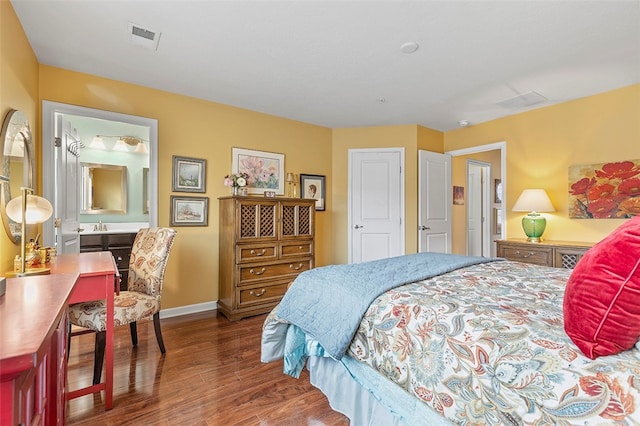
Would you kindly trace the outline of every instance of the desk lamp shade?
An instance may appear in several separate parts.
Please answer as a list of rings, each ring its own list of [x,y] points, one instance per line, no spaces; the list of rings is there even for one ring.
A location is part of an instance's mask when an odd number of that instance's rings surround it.
[[[530,212],[522,220],[523,229],[527,237],[527,241],[532,242],[540,242],[546,226],[546,219],[538,213],[543,212],[553,212],[555,210],[545,190],[543,189],[525,189],[521,194],[514,205],[511,211],[522,212]]]
[[[44,198],[32,194],[32,189],[23,187],[21,196],[14,198],[7,203],[6,208],[7,216],[12,220],[21,224],[21,267],[18,276],[48,273],[49,269],[43,268],[35,269],[31,271],[26,271],[25,257],[26,255],[26,224],[38,224],[46,221],[53,214],[53,208],[50,202]]]

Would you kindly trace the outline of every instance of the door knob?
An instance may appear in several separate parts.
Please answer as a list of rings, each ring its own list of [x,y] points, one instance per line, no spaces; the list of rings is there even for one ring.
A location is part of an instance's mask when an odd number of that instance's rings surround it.
[[[354,227],[354,229],[357,229],[364,228],[364,225],[360,225],[356,224]]]
[[[422,231],[427,230],[431,229],[430,228],[426,226],[422,225],[423,226],[419,226],[418,229]]]
[[[84,228],[81,228],[79,227],[74,230],[79,233],[84,231]]]

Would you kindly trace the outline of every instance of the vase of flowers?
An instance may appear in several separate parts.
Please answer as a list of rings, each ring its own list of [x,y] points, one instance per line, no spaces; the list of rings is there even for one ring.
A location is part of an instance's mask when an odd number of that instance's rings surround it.
[[[224,185],[232,188],[232,191],[234,196],[238,195],[240,188],[244,188],[247,184],[248,174],[241,172],[240,173],[236,173],[225,176],[224,181]]]

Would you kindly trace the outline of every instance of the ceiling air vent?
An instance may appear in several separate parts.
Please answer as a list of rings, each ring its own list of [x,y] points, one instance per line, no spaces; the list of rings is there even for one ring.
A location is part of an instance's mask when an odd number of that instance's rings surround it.
[[[506,108],[521,108],[526,107],[547,101],[547,98],[534,91],[531,91],[526,93],[510,98],[504,100],[497,103],[500,106]]]
[[[159,40],[161,33],[148,29],[136,24],[129,22],[128,26],[132,44],[153,50],[157,50]]]

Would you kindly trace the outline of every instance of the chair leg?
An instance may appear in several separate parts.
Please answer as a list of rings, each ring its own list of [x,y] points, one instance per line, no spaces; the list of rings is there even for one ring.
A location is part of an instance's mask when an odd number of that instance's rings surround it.
[[[130,331],[132,343],[133,348],[134,347],[136,347],[138,343],[137,332],[137,323],[134,321],[129,324],[130,326]]]
[[[94,367],[93,384],[95,385],[100,383],[101,379],[101,375],[103,366],[104,358],[106,343],[106,331],[102,331],[100,332],[96,332],[95,342],[94,359]]]
[[[162,336],[160,323],[159,312],[156,312],[153,316],[154,327],[157,341],[161,352],[163,355],[166,351]]]

